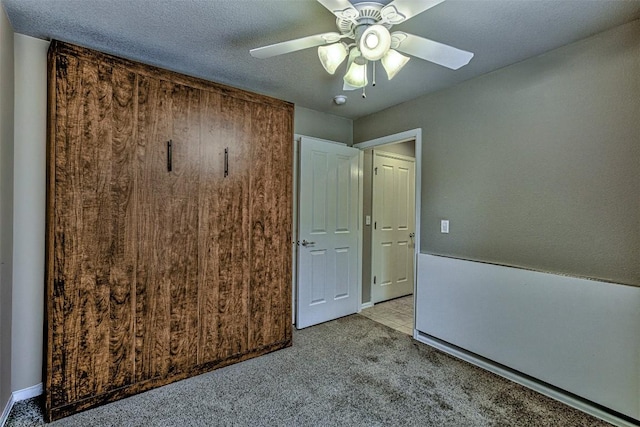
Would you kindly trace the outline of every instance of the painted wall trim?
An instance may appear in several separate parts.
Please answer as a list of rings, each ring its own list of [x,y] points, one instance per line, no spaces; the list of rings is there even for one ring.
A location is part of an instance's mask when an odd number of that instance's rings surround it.
[[[359,143],[353,145],[353,147],[358,148],[363,150],[369,148],[381,145],[392,143],[399,143],[409,141],[415,139],[416,141],[416,158],[419,158],[417,148],[418,144],[418,140],[422,141],[422,128],[417,128],[415,129],[409,130],[394,134],[377,138]]]
[[[419,254],[416,302],[416,329],[423,333],[568,392],[640,422],[640,336],[637,329],[640,324],[640,288],[628,286],[425,254]]]
[[[4,426],[13,407],[15,403],[35,397],[40,396],[43,392],[43,385],[44,384],[40,383],[33,386],[23,389],[12,392],[11,396],[4,409],[0,418],[0,427]]]
[[[357,267],[358,287],[357,291],[358,295],[358,314],[362,308],[362,289],[363,285],[362,280],[363,258],[363,243],[364,223],[363,219],[364,213],[364,151],[361,150],[358,157],[358,248]]]
[[[535,379],[519,373],[506,367],[476,355],[465,350],[415,330],[414,333],[414,338],[421,342],[467,362],[524,386],[567,405],[617,426],[624,427],[633,427],[638,425],[634,422],[599,408],[597,405],[551,386]]]

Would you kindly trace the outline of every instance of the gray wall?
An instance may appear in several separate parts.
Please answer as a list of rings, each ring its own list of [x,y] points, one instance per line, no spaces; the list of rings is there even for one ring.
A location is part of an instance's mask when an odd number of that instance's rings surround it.
[[[354,141],[359,142],[419,127],[423,129],[421,252],[439,254],[599,279],[640,286],[640,20],[444,90],[354,121]],[[439,220],[450,219],[450,234],[439,234]]]
[[[353,145],[353,134],[352,132],[353,124],[352,120],[337,116],[320,112],[302,107],[296,106],[294,120],[294,133],[305,136],[309,136],[332,141],[345,143],[349,145]]]
[[[0,414],[11,396],[11,323],[12,309],[11,305],[12,297],[12,226],[13,197],[13,110],[14,94],[13,31],[3,9],[0,6]]]
[[[372,239],[372,227],[365,225],[363,231],[362,285],[362,302],[363,304],[371,301],[371,293],[372,279],[371,275]],[[363,216],[372,215],[372,195],[373,167],[373,149],[366,149],[364,153],[363,178]],[[376,151],[380,151],[389,152],[406,156],[415,157],[415,141],[405,141],[404,143],[392,144],[376,147]],[[363,217],[363,224],[366,222]]]
[[[12,390],[20,390],[41,382],[42,351],[43,343],[44,252],[46,193],[46,172],[47,53],[49,42],[16,33],[14,42],[15,52],[15,87],[16,95],[14,105],[14,152],[13,251],[12,340]]]

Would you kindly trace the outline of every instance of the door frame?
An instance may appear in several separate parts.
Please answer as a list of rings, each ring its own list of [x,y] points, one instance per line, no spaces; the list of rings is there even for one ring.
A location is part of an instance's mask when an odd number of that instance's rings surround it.
[[[415,228],[414,269],[414,338],[416,337],[415,322],[415,309],[417,298],[416,298],[418,278],[417,273],[417,257],[420,252],[420,238],[421,234],[420,230],[421,226],[420,220],[421,216],[421,192],[422,170],[422,128],[417,128],[362,142],[353,145],[353,147],[363,150],[393,143],[399,143],[414,140],[415,146]],[[361,305],[361,309],[373,306],[372,301]],[[362,206],[363,200],[361,193],[360,200]]]
[[[297,243],[298,239],[299,190],[298,186],[300,175],[299,165],[300,159],[300,145],[303,138],[346,146],[349,144],[340,142],[298,134],[294,134],[293,143],[293,182],[292,189],[293,193],[292,206],[293,211],[292,222],[292,275],[291,279],[292,293],[292,324],[296,325],[298,285],[298,247]],[[363,218],[363,182],[364,152],[361,148],[358,158],[358,222],[357,226],[358,230],[357,277],[357,312],[361,312],[362,306],[362,257],[363,227],[364,223]],[[359,148],[354,145],[353,148]]]

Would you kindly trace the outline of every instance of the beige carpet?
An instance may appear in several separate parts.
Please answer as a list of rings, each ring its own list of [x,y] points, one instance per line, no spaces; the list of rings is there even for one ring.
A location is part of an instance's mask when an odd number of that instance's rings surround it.
[[[359,426],[602,426],[607,424],[553,400],[412,340],[409,336],[359,315],[348,317],[295,332],[293,347],[154,390],[54,422],[51,426]],[[39,406],[33,400],[19,403],[11,413],[7,426],[30,426],[43,424]]]

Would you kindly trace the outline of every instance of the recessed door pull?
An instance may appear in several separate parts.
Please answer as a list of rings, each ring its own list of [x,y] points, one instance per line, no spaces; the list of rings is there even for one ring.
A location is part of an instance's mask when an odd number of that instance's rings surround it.
[[[224,153],[224,177],[227,177],[229,172],[228,155],[228,147],[226,147]]]
[[[167,168],[170,173],[172,170],[172,140],[169,140],[167,143]]]

